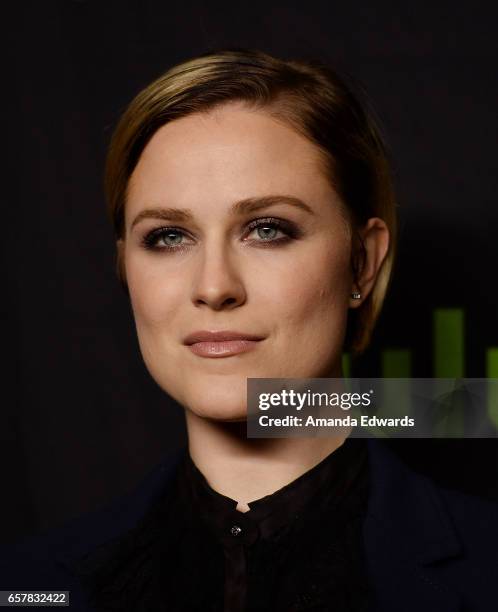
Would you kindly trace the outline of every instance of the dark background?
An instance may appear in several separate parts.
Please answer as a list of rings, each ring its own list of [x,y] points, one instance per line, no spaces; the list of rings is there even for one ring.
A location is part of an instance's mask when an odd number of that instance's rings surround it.
[[[131,311],[114,275],[114,248],[112,230],[105,216],[102,183],[105,149],[119,114],[137,92],[173,64],[203,52],[226,46],[252,46],[284,57],[318,57],[353,75],[364,85],[382,122],[392,151],[401,222],[401,251],[393,285],[369,352],[355,365],[357,375],[379,376],[379,351],[384,347],[408,347],[413,353],[413,376],[432,377],[431,326],[435,307],[457,307],[465,310],[465,376],[485,377],[484,348],[498,345],[496,265],[497,194],[497,5],[470,2],[397,3],[393,2],[286,2],[220,3],[148,1],[67,1],[14,2],[3,14],[3,36],[8,45],[8,59],[3,76],[5,111],[2,123],[7,153],[2,212],[4,260],[2,271],[3,299],[4,398],[0,415],[2,506],[0,539],[7,540],[57,525],[76,515],[97,508],[130,489],[166,452],[186,442],[182,409],[166,396],[150,377],[140,357]],[[446,485],[498,500],[498,457],[496,440],[400,440],[389,443],[409,464]]]

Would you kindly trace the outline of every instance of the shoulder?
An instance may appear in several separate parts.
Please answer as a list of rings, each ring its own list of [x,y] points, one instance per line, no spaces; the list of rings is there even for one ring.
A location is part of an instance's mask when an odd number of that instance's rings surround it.
[[[379,598],[384,602],[391,596],[393,584],[402,585],[412,593],[419,608],[436,600],[440,610],[455,609],[463,603],[470,610],[489,610],[494,597],[493,588],[498,575],[498,503],[440,486],[431,479],[409,468],[380,440],[369,440],[369,457],[371,480],[368,515],[365,524],[365,542],[369,567],[379,590]]]
[[[372,479],[372,504],[386,510],[386,503],[403,509],[408,517],[415,515],[444,522],[449,519],[462,536],[471,539],[475,537],[485,544],[498,541],[498,502],[439,485],[432,479],[410,468],[390,449],[380,440],[368,440],[370,471]],[[430,524],[425,523],[425,529],[429,528]]]
[[[370,508],[372,513],[378,516],[388,517],[393,525],[403,526],[405,533],[409,527],[413,531],[423,530],[426,534],[434,531],[434,541],[457,537],[465,543],[469,552],[479,550],[483,555],[486,550],[494,559],[498,559],[498,502],[466,493],[439,485],[432,479],[410,468],[391,450],[381,440],[368,440],[371,481]]]
[[[439,486],[430,481],[440,502],[441,521],[445,521],[454,534],[457,545],[448,558],[436,559],[427,565],[427,574],[431,571],[449,588],[458,593],[469,610],[489,610],[493,608],[495,599],[494,589],[498,576],[498,503],[482,498]],[[435,530],[434,537],[439,537],[439,533]]]
[[[56,528],[24,538],[16,542],[0,546],[0,590],[47,590],[70,591],[70,609],[79,610],[87,610],[77,579],[73,575],[70,568],[71,562],[109,541],[119,537],[137,524],[172,479],[176,468],[184,453],[184,449],[180,449],[164,456],[162,461],[129,493],[116,499],[101,509],[81,515]]]
[[[455,528],[463,539],[470,554],[484,555],[488,553],[495,564],[496,578],[498,578],[498,502],[463,493],[458,491],[441,487],[436,488],[448,513],[451,517]]]

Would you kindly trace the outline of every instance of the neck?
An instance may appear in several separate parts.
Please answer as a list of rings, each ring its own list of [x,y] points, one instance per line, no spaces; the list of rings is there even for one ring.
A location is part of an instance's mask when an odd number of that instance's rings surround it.
[[[221,494],[238,501],[237,509],[244,512],[248,510],[247,503],[273,493],[291,482],[319,463],[332,452],[341,446],[348,434],[335,437],[299,438],[249,439],[246,436],[246,421],[228,422],[205,419],[187,409],[186,418],[189,450],[192,460],[214,490]]]

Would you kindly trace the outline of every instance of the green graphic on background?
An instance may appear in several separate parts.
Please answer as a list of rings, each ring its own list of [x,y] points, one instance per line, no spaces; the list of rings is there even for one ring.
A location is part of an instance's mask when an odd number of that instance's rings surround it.
[[[382,377],[387,378],[410,378],[412,372],[411,351],[404,349],[386,349],[381,352],[381,365]]]
[[[486,377],[489,379],[498,379],[498,347],[491,347],[487,349],[486,356]],[[488,414],[492,422],[498,425],[498,385],[488,385]]]
[[[434,378],[464,378],[464,320],[463,309],[451,308],[453,309],[436,309],[434,312],[433,327],[434,349]]]

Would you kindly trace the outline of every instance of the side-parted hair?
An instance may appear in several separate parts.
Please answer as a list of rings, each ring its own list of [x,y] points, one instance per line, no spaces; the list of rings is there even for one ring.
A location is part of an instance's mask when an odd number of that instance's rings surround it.
[[[345,349],[357,354],[363,352],[368,345],[390,281],[396,249],[397,226],[396,203],[387,147],[378,122],[364,94],[360,96],[349,83],[332,68],[320,62],[303,60],[282,60],[256,50],[229,49],[206,54],[174,66],[137,94],[121,116],[112,136],[107,155],[104,180],[108,214],[117,240],[125,237],[125,208],[129,180],[143,150],[156,131],[168,122],[194,113],[205,112],[228,102],[243,102],[252,107],[260,108],[291,126],[319,148],[327,175],[344,206],[353,237],[357,236],[355,230],[371,217],[380,217],[387,225],[390,236],[389,250],[379,272],[374,288],[358,308],[349,310]],[[355,275],[360,268],[365,251],[361,241],[352,250],[351,266]],[[117,250],[117,273],[124,291],[129,295],[122,254]]]

